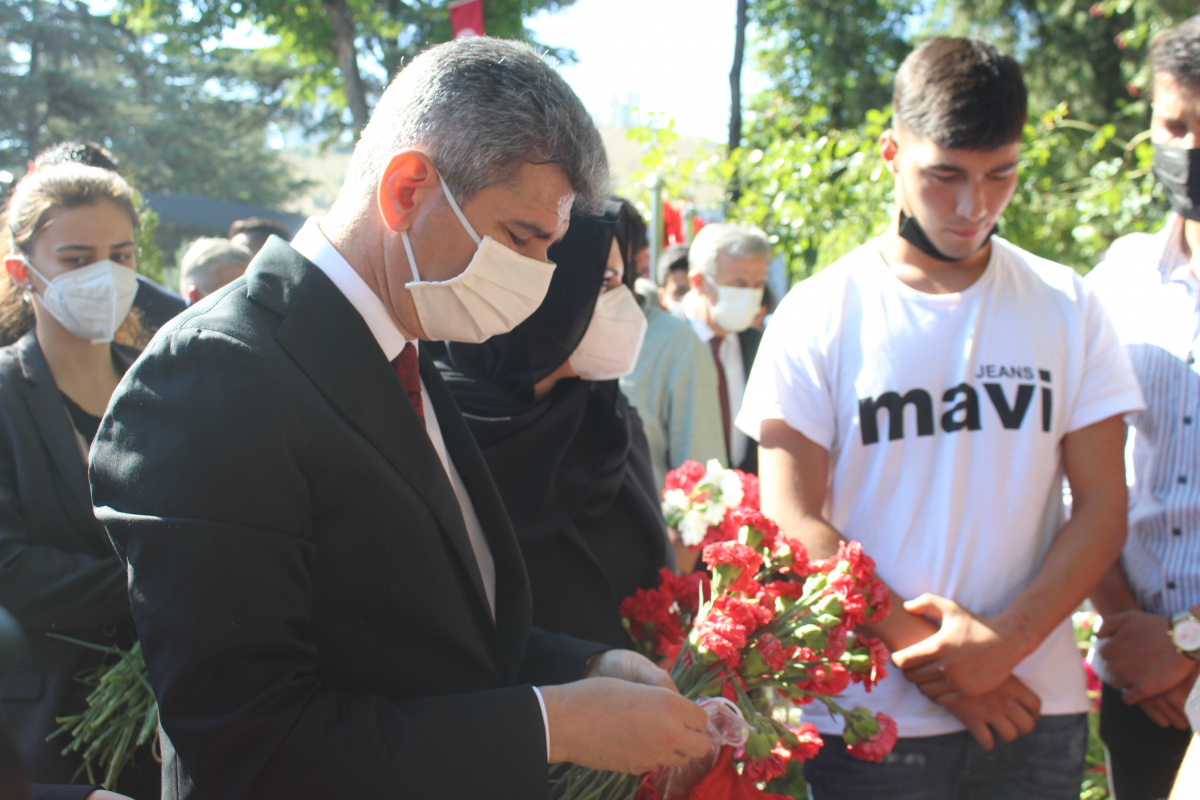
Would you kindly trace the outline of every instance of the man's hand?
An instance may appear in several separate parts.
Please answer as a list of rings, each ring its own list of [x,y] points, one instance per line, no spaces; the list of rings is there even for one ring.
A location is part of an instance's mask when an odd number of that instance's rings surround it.
[[[907,679],[918,686],[925,696],[935,700],[950,694],[949,700],[958,696],[978,697],[998,688],[1010,677],[1012,669],[1026,655],[1015,633],[1001,630],[996,618],[984,618],[971,613],[952,600],[927,593],[904,603],[904,609],[911,613],[929,616],[941,622],[940,629],[930,637],[892,654],[893,662],[903,670]]]
[[[1111,686],[1121,689],[1125,703],[1133,705],[1170,690],[1195,673],[1196,663],[1177,651],[1169,636],[1169,620],[1165,617],[1135,609],[1104,616],[1096,635],[1105,642],[1100,646],[1100,653],[1106,661]]]
[[[1185,711],[1185,704],[1194,680],[1194,676],[1162,694],[1154,696],[1141,701],[1138,705],[1158,726],[1165,728],[1173,728],[1181,730],[1187,730],[1191,727]]]
[[[652,686],[657,686],[678,693],[678,689],[668,673],[640,654],[630,650],[620,649],[613,649],[596,656],[591,662],[585,674],[584,678],[607,677]]]
[[[998,736],[1003,742],[1011,742],[1021,735],[1030,733],[1040,713],[1041,703],[1040,698],[1016,677],[1010,675],[998,688],[975,697],[967,697],[960,694],[944,696],[937,701],[954,714],[961,721],[983,749],[990,751],[994,745],[994,736]]]
[[[709,753],[710,739],[705,730],[708,718],[701,707],[672,690],[608,677],[596,677],[558,686],[540,687],[546,707],[550,736],[549,763],[569,762],[587,767],[640,775],[658,767],[679,766]]]

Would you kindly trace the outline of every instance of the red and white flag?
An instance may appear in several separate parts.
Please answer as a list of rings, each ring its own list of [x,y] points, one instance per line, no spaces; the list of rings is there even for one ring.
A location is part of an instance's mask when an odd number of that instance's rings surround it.
[[[455,39],[485,35],[484,21],[483,0],[456,0],[447,4]]]

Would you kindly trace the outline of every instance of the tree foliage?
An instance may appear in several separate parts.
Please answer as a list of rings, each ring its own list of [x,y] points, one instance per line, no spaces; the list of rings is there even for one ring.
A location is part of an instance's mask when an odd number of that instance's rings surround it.
[[[258,50],[258,57],[266,63],[286,68],[292,75],[286,86],[289,106],[304,110],[310,131],[323,131],[331,137],[361,129],[370,106],[404,64],[429,45],[450,40],[453,32],[443,0],[193,0],[122,0],[121,7],[139,30],[165,33],[179,49],[194,51],[244,23],[275,39],[275,44]],[[576,0],[489,0],[484,4],[486,29],[489,35],[532,42],[532,35],[523,22],[528,16],[544,10],[555,10],[571,5]],[[352,61],[339,60],[339,48],[352,54]],[[570,59],[569,51],[551,50],[560,59]],[[335,24],[344,19],[348,27]]]
[[[890,124],[890,93],[896,67],[911,48],[930,35],[981,35],[1022,61],[1031,95],[1031,119],[1025,130],[1018,188],[1001,221],[1001,235],[1034,253],[1088,271],[1118,235],[1158,227],[1167,210],[1150,169],[1152,149],[1145,131],[1148,122],[1146,52],[1151,33],[1196,13],[1191,0],[981,0],[945,0],[918,8],[904,0],[853,0],[838,4],[815,1],[753,0],[750,11],[758,26],[758,63],[773,85],[751,103],[752,128],[745,147],[724,158],[714,150],[685,164],[671,157],[671,127],[638,131],[645,152],[644,171],[630,188],[636,196],[651,175],[658,175],[673,197],[685,197],[698,179],[728,185],[736,177],[741,197],[724,209],[725,217],[765,229],[786,261],[792,281],[805,278],[884,230],[895,213],[891,178],[877,152],[878,135]]]
[[[750,15],[758,30],[756,66],[771,81],[771,90],[753,104],[756,113],[770,112],[810,120],[813,125],[841,129],[862,124],[868,111],[890,103],[892,79],[897,67],[911,48],[904,36],[906,23],[915,8],[912,0],[755,0],[750,5]],[[822,115],[810,113],[820,107]]]
[[[71,139],[95,140],[110,148],[122,163],[122,171],[140,191],[188,193],[270,206],[280,204],[298,188],[277,153],[267,146],[267,125],[278,116],[286,72],[262,64],[241,51],[219,48],[206,53],[177,54],[159,37],[137,35],[112,17],[92,15],[84,4],[67,0],[33,0],[0,6],[0,36],[6,45],[0,56],[0,165],[17,175],[24,174],[26,161],[51,143]]]

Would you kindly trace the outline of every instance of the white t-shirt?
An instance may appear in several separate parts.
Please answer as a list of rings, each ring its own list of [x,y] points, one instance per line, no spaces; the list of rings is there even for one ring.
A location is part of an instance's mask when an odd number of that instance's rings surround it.
[[[981,277],[963,293],[928,295],[899,282],[879,254],[880,240],[871,241],[793,289],[781,303],[763,339],[736,424],[756,439],[763,419],[780,419],[830,452],[831,487],[824,512],[831,524],[875,559],[879,576],[905,599],[927,591],[953,599],[975,613],[994,616],[1029,584],[1063,521],[1061,441],[1065,434],[1144,405],[1127,357],[1101,307],[1069,268],[1036,257],[994,236],[990,261]],[[1065,620],[1013,672],[1041,697],[1044,715],[1087,711],[1084,677],[1069,621]],[[846,692],[848,707],[861,704],[895,717],[902,737],[934,735],[965,729],[955,716],[927,699],[895,669],[869,696],[857,686]],[[818,702],[809,714],[821,732],[840,733],[842,722],[830,720]]]

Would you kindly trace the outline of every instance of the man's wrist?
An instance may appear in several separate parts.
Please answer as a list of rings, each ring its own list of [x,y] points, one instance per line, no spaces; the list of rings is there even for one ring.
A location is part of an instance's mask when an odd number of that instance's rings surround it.
[[[1170,618],[1168,634],[1177,652],[1194,661],[1200,661],[1200,621],[1191,609],[1186,609],[1175,614]]]

